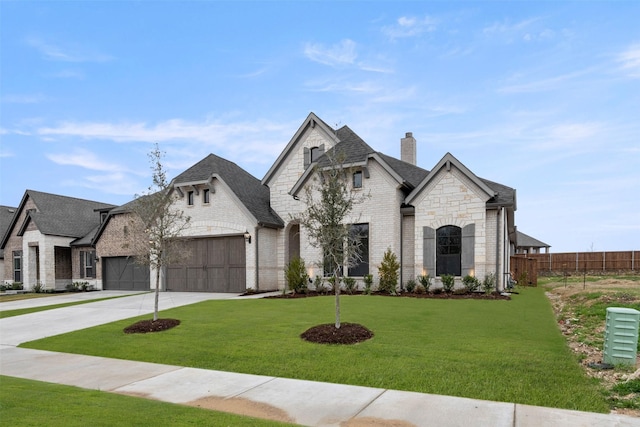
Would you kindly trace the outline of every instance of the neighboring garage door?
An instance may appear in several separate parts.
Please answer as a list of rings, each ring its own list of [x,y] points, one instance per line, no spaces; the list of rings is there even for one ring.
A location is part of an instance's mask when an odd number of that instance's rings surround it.
[[[167,290],[174,291],[209,292],[244,292],[246,288],[245,276],[246,272],[245,242],[243,236],[236,236],[232,237],[206,238],[193,240],[186,242],[190,252],[188,261],[178,265],[170,265],[167,269]]]
[[[125,290],[146,291],[150,290],[149,267],[139,265],[135,263],[133,258],[129,257],[104,257],[100,259],[103,264],[103,289],[108,290]]]

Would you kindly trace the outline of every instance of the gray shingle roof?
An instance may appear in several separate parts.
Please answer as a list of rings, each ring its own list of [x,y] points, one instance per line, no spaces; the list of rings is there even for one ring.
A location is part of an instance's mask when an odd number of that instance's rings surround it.
[[[524,233],[517,231],[517,247],[523,247],[527,248],[532,247],[537,248],[541,248],[545,247],[548,248],[551,246],[534,238]]]
[[[33,221],[41,234],[66,237],[81,238],[94,231],[100,223],[100,215],[99,210],[108,210],[116,206],[109,204],[30,190],[26,190],[19,207],[11,220],[9,227],[3,237],[0,248],[4,248],[12,230],[24,227],[28,221]],[[25,222],[18,224],[18,215],[25,207],[28,198],[36,205],[36,210],[28,213]]]
[[[408,184],[409,188],[404,191],[407,192],[418,186],[421,181],[429,174],[428,170],[422,168],[374,150],[346,125],[335,132],[340,141],[330,150],[326,154],[344,156],[344,160],[340,157],[343,163],[348,164],[365,162],[370,155],[375,153]],[[503,205],[515,205],[515,190],[507,186],[486,179],[480,178],[481,181],[497,193],[487,204]],[[329,166],[329,160],[326,155],[318,159],[318,167],[324,167]]]
[[[40,192],[31,190],[27,190],[27,194],[35,204],[37,208],[37,212],[30,213],[31,218],[36,224],[41,234],[80,238],[85,236],[100,224],[100,215],[97,210],[114,208],[115,205],[63,196]]]
[[[15,213],[18,209],[14,207],[4,206],[0,206],[0,239],[3,239],[10,226]],[[4,258],[4,250],[0,248],[0,259]]]
[[[217,174],[230,188],[238,198],[259,222],[266,226],[284,227],[284,221],[270,208],[270,192],[268,187],[264,185],[256,178],[234,163],[213,154],[210,154],[202,160],[176,177],[173,182],[175,184],[208,181],[213,174]]]

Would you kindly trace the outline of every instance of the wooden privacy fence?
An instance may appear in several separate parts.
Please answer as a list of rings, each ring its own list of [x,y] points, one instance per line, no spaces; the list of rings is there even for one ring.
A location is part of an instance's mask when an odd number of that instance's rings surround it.
[[[512,278],[517,281],[519,286],[537,286],[538,267],[538,263],[536,259],[529,256],[521,255],[517,256],[512,256],[510,260],[510,267]]]
[[[530,254],[526,255],[527,258],[536,259],[539,273],[550,272],[556,274],[579,272],[618,272],[629,271],[634,272],[639,270],[640,264],[640,251],[616,251],[614,252],[580,252],[562,253]]]

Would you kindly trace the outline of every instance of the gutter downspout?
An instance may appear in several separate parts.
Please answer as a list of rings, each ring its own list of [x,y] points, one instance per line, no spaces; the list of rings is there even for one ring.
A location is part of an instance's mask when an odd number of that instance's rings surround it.
[[[399,255],[400,261],[400,277],[399,275],[401,291],[404,291],[403,278],[403,228],[404,216],[401,211],[400,214],[400,257]]]
[[[495,283],[496,288],[496,292],[499,292],[499,283],[502,273],[499,273],[499,264],[501,263],[500,250],[500,245],[501,239],[500,237],[502,229],[500,225],[501,214],[502,206],[497,209],[496,240],[496,270],[495,275],[496,285]]]
[[[256,291],[259,291],[259,231],[262,227],[259,223],[258,224],[255,228],[254,235],[255,233],[255,256],[256,260],[255,265],[255,281]]]

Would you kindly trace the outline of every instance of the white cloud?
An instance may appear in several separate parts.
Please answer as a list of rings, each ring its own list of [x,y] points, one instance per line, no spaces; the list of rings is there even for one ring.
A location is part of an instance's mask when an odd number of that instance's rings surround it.
[[[84,47],[78,45],[70,46],[60,46],[43,40],[37,37],[31,37],[26,40],[27,44],[37,50],[47,59],[56,61],[71,62],[107,62],[113,60],[113,57],[97,51],[93,51]]]
[[[535,22],[539,20],[539,18],[533,18],[514,23],[505,22],[499,23],[497,22],[491,25],[486,27],[482,30],[484,34],[490,35],[497,34],[504,34],[517,33],[521,32],[525,30],[529,27]]]
[[[383,27],[382,32],[390,38],[393,39],[419,36],[424,33],[436,31],[437,27],[437,20],[429,16],[421,17],[423,18],[402,16],[392,25]]]
[[[26,104],[35,104],[40,103],[46,100],[45,96],[41,94],[10,94],[2,96],[1,100],[3,103]]]
[[[73,153],[53,154],[47,154],[46,157],[50,160],[59,165],[67,165],[76,166],[91,170],[99,171],[120,172],[124,170],[121,166],[114,163],[109,163],[100,159],[93,153],[84,149],[76,149]]]
[[[594,67],[556,76],[524,83],[508,85],[502,87],[498,89],[498,92],[503,93],[526,93],[548,91],[553,90],[559,87],[564,86],[567,82],[583,76],[592,72],[596,69]]]
[[[633,78],[640,78],[640,43],[632,45],[623,52],[618,55],[618,61],[620,65],[621,70],[629,76]]]
[[[353,65],[357,56],[356,49],[356,44],[353,40],[345,39],[329,47],[316,43],[307,43],[304,47],[304,53],[306,57],[315,62],[334,67],[349,65]]]

